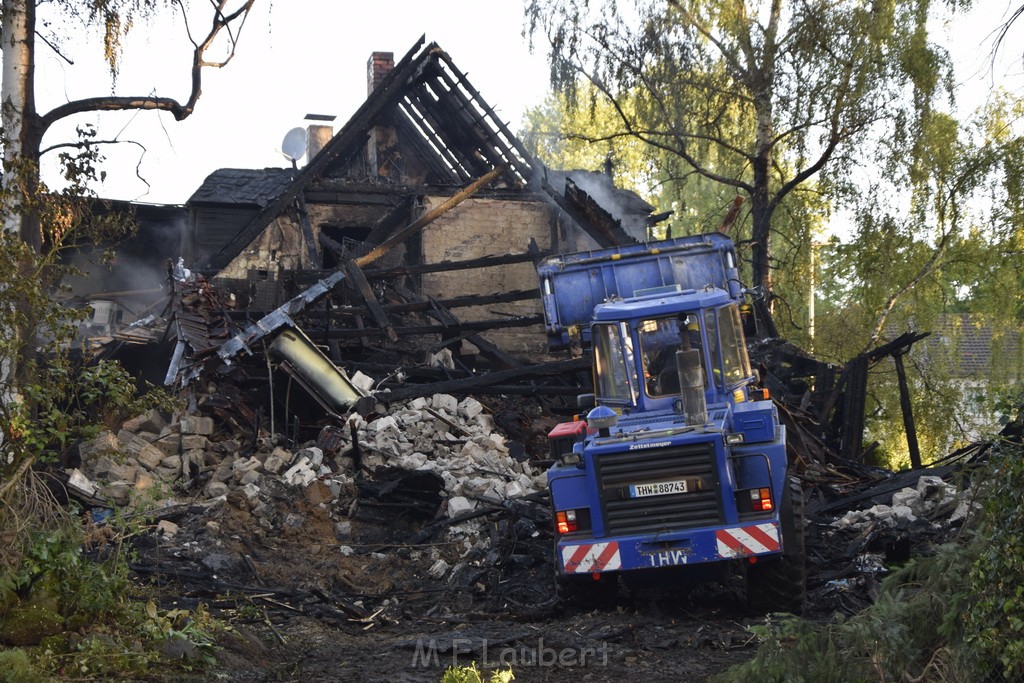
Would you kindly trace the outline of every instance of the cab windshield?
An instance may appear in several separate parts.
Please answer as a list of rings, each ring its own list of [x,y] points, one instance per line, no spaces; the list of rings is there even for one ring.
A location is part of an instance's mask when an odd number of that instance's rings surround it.
[[[640,322],[638,328],[646,391],[650,397],[661,397],[679,394],[680,386],[676,358],[676,352],[685,348],[684,344],[690,348],[699,350],[703,347],[697,315],[689,315],[682,318],[676,317],[653,319]]]
[[[720,388],[726,390],[750,377],[752,373],[742,328],[741,318],[737,305],[731,304],[718,309],[705,311],[709,340],[721,339],[721,345],[712,343],[710,350],[713,364],[721,363],[722,372],[716,369],[714,374],[716,383]]]
[[[592,335],[594,351],[595,389],[596,398],[601,401],[625,403],[635,403],[637,381],[631,341],[624,323],[617,324],[595,324],[592,329]]]

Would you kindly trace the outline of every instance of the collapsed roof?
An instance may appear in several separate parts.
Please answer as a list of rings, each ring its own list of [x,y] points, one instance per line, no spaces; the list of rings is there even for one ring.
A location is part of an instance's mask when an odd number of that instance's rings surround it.
[[[549,176],[546,168],[532,156],[436,42],[425,46],[423,37],[399,60],[340,131],[280,190],[270,187],[282,174],[265,181],[239,176],[236,169],[224,169],[211,176],[194,196],[193,201],[223,202],[225,181],[230,181],[229,198],[239,193],[261,209],[219,250],[198,267],[210,273],[224,268],[278,216],[310,191],[336,189],[339,182],[368,181],[364,173],[360,179],[358,169],[366,165],[367,145],[378,126],[393,127],[402,141],[415,150],[417,161],[422,163],[427,184],[458,187],[501,167],[501,183],[506,190],[533,194],[555,205],[602,247],[637,241],[624,227],[624,222],[643,225],[653,208],[628,191],[602,193],[602,197],[589,196],[586,189],[595,185],[588,172],[579,172],[581,191],[567,196],[565,172]],[[370,182],[393,182],[401,177],[401,165],[409,161],[398,155],[373,160],[378,167]],[[590,203],[598,203],[604,211],[587,210]]]

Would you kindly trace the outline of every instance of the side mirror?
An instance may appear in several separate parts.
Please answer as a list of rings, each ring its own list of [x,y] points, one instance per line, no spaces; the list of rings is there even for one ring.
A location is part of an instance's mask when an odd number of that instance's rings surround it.
[[[590,409],[596,407],[596,398],[594,393],[589,393],[585,394],[577,395],[577,407],[582,410]]]
[[[744,303],[739,307],[742,327],[745,338],[752,339],[756,337],[758,328],[756,315],[753,306],[748,303]]]

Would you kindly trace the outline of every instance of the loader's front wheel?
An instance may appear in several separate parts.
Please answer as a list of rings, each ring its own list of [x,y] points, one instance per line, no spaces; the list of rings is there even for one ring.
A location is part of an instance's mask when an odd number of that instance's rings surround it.
[[[788,475],[780,507],[780,520],[782,528],[783,555],[762,560],[747,566],[747,583],[748,601],[752,609],[762,612],[789,612],[797,615],[802,614],[806,592],[806,559],[804,533],[805,524],[803,491],[799,479]]]

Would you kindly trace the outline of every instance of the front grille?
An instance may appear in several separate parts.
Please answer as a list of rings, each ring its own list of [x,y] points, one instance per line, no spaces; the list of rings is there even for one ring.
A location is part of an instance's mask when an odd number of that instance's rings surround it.
[[[606,530],[610,534],[643,533],[691,528],[722,523],[723,517],[718,495],[718,479],[712,442],[648,450],[626,451],[598,455],[595,459]],[[629,497],[629,485],[681,480],[701,479],[703,485],[701,490],[682,494],[672,494],[633,498]]]

